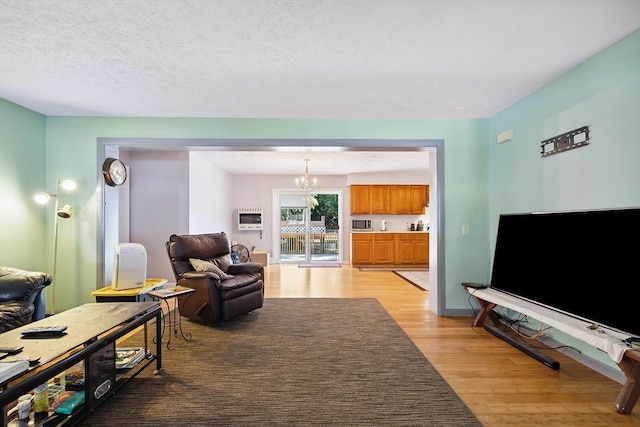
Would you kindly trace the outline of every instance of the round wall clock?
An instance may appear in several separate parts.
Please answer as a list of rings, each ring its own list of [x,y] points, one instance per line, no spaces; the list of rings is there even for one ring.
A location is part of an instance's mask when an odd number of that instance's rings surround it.
[[[108,158],[104,161],[102,170],[105,181],[107,185],[112,186],[117,186],[122,185],[126,181],[127,175],[127,171],[125,165],[119,159],[113,158]]]

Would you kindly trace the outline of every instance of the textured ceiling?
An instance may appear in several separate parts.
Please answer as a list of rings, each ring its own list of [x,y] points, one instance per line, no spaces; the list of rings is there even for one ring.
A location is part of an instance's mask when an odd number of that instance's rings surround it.
[[[486,118],[494,115],[640,27],[640,1],[636,0],[261,0],[0,0],[0,97],[47,115],[192,117],[421,119],[426,118]]]
[[[0,0],[0,97],[46,115],[84,116],[404,119],[485,118],[492,116],[640,28],[640,0],[145,0]],[[303,171],[303,157],[311,157],[310,169],[322,174],[346,172],[341,166],[385,170],[424,164],[422,157],[404,153],[332,153],[300,155],[293,160],[274,153],[244,153],[236,171],[276,169],[291,165]],[[211,156],[231,170],[235,162],[219,152]]]

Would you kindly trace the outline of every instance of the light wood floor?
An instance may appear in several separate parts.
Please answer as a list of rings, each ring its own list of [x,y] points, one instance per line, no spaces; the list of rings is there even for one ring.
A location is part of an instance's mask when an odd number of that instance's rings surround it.
[[[392,272],[380,271],[363,271],[347,266],[340,268],[299,268],[295,264],[268,265],[265,269],[265,298],[377,298],[461,398],[485,426],[535,426],[540,427],[563,426],[587,427],[640,425],[640,402],[630,415],[623,415],[614,411],[613,405],[621,388],[619,384],[551,349],[548,353],[560,362],[560,370],[554,371],[480,328],[471,328],[471,317],[438,317],[428,310],[429,292],[420,290]]]

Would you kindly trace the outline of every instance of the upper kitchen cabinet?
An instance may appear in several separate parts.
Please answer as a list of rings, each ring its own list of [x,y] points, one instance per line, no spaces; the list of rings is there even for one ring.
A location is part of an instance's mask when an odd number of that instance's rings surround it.
[[[425,214],[425,209],[428,204],[429,200],[429,185],[410,185],[410,214]]]
[[[372,185],[371,188],[371,214],[386,214],[390,213],[391,209],[391,205],[390,200],[391,191],[389,190],[394,186],[384,185]]]
[[[369,185],[350,185],[350,214],[371,214],[371,193]]]
[[[416,214],[420,215],[425,213],[425,207],[428,203],[428,185],[352,185],[350,189],[351,203],[351,214],[394,214],[399,215]]]

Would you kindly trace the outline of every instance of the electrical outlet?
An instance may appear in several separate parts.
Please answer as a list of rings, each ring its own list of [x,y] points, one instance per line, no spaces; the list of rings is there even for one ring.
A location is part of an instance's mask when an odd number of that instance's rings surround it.
[[[469,235],[469,225],[466,225],[466,224],[462,226],[462,234],[465,235]]]

